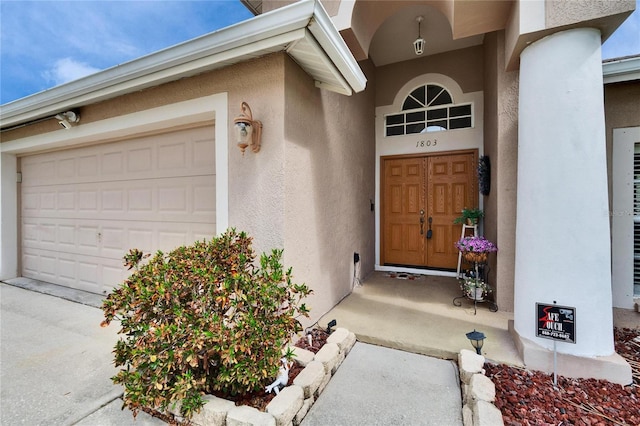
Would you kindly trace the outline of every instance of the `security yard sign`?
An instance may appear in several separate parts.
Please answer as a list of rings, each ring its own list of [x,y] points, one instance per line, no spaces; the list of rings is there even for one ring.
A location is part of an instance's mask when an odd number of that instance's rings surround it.
[[[545,338],[569,343],[576,343],[575,330],[575,307],[560,306],[553,304],[548,304],[536,303],[537,319],[537,337]]]

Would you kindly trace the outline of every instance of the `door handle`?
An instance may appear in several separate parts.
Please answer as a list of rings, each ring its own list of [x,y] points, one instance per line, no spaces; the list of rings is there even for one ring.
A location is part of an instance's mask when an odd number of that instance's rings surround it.
[[[423,230],[424,224],[424,217],[421,217],[420,220],[420,233],[421,235],[424,234],[424,228]]]
[[[428,220],[428,230],[426,236],[427,239],[431,239],[432,237],[433,232],[431,228],[432,222],[432,217],[429,217]]]

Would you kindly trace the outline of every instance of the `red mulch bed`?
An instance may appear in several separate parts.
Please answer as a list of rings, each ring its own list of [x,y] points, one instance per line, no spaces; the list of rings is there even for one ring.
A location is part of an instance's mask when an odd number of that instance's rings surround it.
[[[324,346],[330,334],[324,330],[320,329],[314,329],[309,332],[312,337],[312,344],[310,345],[306,336],[297,341],[294,346],[311,351],[311,352],[316,353]]]
[[[615,329],[615,346],[618,353],[627,359],[632,366],[634,376],[632,385],[623,386],[602,380],[588,379],[574,379],[558,376],[558,390],[553,389],[553,375],[504,365],[486,364],[486,375],[494,381],[496,388],[496,406],[501,410],[505,426],[536,425],[574,426],[611,425],[640,425],[640,329]]]

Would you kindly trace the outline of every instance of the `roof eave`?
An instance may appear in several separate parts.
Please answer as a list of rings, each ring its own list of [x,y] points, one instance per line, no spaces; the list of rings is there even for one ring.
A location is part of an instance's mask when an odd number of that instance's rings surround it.
[[[314,38],[309,45],[318,46],[311,53],[322,57],[319,63],[321,68],[308,67],[297,61],[316,81],[318,86],[344,94],[362,91],[366,84],[366,78],[322,6],[315,0],[304,0],[290,5],[134,60],[91,75],[3,105],[0,114],[0,127],[4,128],[17,125],[64,111],[197,74],[278,51],[287,51],[296,61],[296,50],[289,51],[287,47],[309,38]]]
[[[640,55],[636,55],[632,56],[612,59],[603,62],[603,80],[605,84],[629,81],[640,80]]]

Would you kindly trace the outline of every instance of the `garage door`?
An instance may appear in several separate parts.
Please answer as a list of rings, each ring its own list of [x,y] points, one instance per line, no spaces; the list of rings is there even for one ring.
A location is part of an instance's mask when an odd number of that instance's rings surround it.
[[[167,251],[184,244],[211,237],[215,232],[215,151],[214,128],[210,126],[115,142],[29,156],[21,158],[22,184],[21,197],[22,276],[97,293],[106,293],[129,275],[122,263],[123,256],[131,248],[138,248],[146,252]]]

